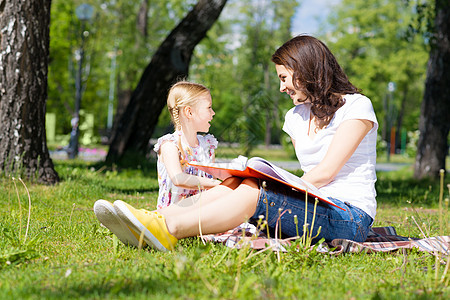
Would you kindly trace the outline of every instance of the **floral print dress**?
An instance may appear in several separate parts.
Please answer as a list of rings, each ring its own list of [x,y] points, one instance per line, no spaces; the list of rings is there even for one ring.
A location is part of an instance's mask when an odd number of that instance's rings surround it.
[[[157,210],[166,207],[183,199],[194,195],[198,193],[199,189],[186,189],[177,187],[172,183],[161,157],[160,152],[161,145],[166,142],[174,143],[178,147],[178,142],[179,134],[177,131],[171,134],[167,134],[160,138],[158,140],[154,147],[154,151],[158,154],[157,169],[158,174],[159,192],[157,206]],[[212,162],[218,143],[217,139],[212,134],[208,134],[204,136],[198,134],[197,137],[199,144],[197,147],[192,147],[182,142],[183,149],[187,156],[185,160],[179,148],[181,166],[184,173],[205,177],[212,178],[212,176],[191,166],[187,165],[187,162],[192,161],[208,163],[208,162]]]

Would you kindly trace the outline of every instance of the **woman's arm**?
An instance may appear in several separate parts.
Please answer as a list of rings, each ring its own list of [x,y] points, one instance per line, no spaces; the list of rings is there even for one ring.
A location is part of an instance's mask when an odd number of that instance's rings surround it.
[[[200,186],[203,188],[207,189],[211,188],[220,184],[219,180],[212,179],[184,173],[182,170],[181,165],[179,159],[178,148],[172,143],[167,142],[162,144],[160,149],[161,153],[162,160],[165,166],[169,176],[173,184],[181,188],[192,189],[196,189]]]
[[[356,119],[344,121],[338,128],[335,134],[328,150],[323,160],[315,167],[305,174],[302,178],[316,187],[319,188],[327,184],[332,181],[348,160],[353,154],[363,139],[372,128],[373,126],[373,122],[368,120]]]

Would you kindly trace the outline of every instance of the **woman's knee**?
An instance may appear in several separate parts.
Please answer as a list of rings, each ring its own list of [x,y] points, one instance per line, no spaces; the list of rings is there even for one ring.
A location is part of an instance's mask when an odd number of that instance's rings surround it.
[[[257,179],[251,178],[247,178],[242,181],[241,185],[244,185],[250,187],[259,191],[259,184]]]
[[[254,179],[244,179],[240,185],[233,192],[233,198],[238,200],[241,206],[246,210],[247,216],[249,219],[253,215],[256,209],[259,197],[259,190],[258,181]]]
[[[238,177],[230,177],[226,179],[221,183],[221,185],[226,186],[232,189],[234,189],[238,187],[242,182],[242,179]]]

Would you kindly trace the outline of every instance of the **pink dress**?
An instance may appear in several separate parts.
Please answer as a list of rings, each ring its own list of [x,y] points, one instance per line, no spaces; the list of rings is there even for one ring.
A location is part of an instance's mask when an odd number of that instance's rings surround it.
[[[158,155],[157,167],[158,175],[159,191],[157,207],[159,209],[166,207],[183,199],[194,195],[198,193],[199,189],[186,189],[177,187],[173,184],[163,163],[160,154],[160,147],[165,142],[172,142],[178,149],[178,132],[165,135],[157,140],[159,141],[154,145],[154,150]],[[186,161],[208,162],[212,162],[218,143],[217,139],[212,134],[208,134],[204,136],[198,134],[197,137],[199,144],[197,147],[190,147],[189,145],[182,143],[182,146],[187,156]],[[182,166],[183,173],[212,178],[212,176],[191,166],[187,165],[185,161],[180,159]]]

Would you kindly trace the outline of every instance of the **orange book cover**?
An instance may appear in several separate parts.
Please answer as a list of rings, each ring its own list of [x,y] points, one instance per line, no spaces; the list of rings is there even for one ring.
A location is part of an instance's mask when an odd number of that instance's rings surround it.
[[[189,162],[188,164],[205,172],[220,180],[224,180],[229,177],[254,178],[266,180],[272,180],[281,183],[304,193],[308,193],[308,197],[317,198],[321,201],[339,208],[345,211],[345,209],[333,203],[324,196],[320,194],[319,190],[313,186],[307,183],[299,177],[259,157],[248,158],[241,156],[239,158],[227,163],[211,163],[205,164],[198,162]]]

